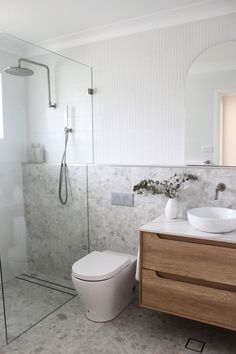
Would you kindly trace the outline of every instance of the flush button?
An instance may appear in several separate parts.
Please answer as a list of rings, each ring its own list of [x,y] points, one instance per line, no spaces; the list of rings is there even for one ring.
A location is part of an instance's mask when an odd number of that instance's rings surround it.
[[[134,194],[132,193],[112,193],[111,196],[111,204],[114,205],[126,206],[133,207],[134,205]]]

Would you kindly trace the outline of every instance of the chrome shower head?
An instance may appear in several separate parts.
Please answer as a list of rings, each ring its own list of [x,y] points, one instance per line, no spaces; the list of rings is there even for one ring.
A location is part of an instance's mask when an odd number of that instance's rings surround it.
[[[11,66],[9,67],[7,67],[4,71],[9,74],[16,76],[25,76],[23,77],[30,76],[31,76],[35,73],[30,69],[19,66],[15,67]]]
[[[51,102],[51,96],[50,77],[50,71],[48,66],[44,64],[34,61],[24,58],[19,58],[18,61],[18,66],[16,67],[11,66],[6,68],[4,71],[9,74],[17,76],[28,77],[26,76],[31,76],[35,73],[32,70],[21,66],[22,64],[22,62],[24,62],[42,67],[46,69],[47,73],[48,94],[49,106],[51,108],[56,108],[56,104]]]

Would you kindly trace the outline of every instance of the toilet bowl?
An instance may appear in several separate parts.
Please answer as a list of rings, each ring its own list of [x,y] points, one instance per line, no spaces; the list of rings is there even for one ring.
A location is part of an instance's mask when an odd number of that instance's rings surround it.
[[[107,251],[100,252],[94,251],[73,264],[72,269],[72,280],[75,288],[83,304],[87,318],[92,321],[99,322],[105,322],[113,319],[135,298],[135,281],[136,257],[131,255]]]

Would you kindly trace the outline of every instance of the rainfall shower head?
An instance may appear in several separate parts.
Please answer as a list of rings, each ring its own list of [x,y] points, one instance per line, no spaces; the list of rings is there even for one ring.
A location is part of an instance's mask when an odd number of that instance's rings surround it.
[[[30,76],[31,76],[35,73],[30,69],[18,66],[17,67],[9,66],[11,67],[7,67],[5,70],[6,73],[17,76],[25,76],[23,77]]]
[[[18,66],[14,67],[13,66],[7,67],[4,71],[9,74],[17,76],[28,77],[26,76],[31,76],[35,73],[32,70],[21,66],[22,62],[24,62],[42,67],[46,69],[47,73],[48,96],[49,103],[49,107],[55,109],[56,107],[56,103],[52,104],[51,97],[50,77],[50,71],[48,66],[44,64],[34,61],[24,58],[20,58],[18,61]]]

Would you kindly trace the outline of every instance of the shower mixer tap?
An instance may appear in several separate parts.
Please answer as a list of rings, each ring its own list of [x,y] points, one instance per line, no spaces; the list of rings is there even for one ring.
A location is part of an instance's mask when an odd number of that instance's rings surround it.
[[[64,114],[64,132],[68,134],[68,133],[72,133],[72,128],[68,128],[69,122],[69,105],[67,105],[69,104],[65,105]]]
[[[65,133],[72,133],[73,129],[72,131],[72,128],[69,128],[65,127],[64,129]]]

